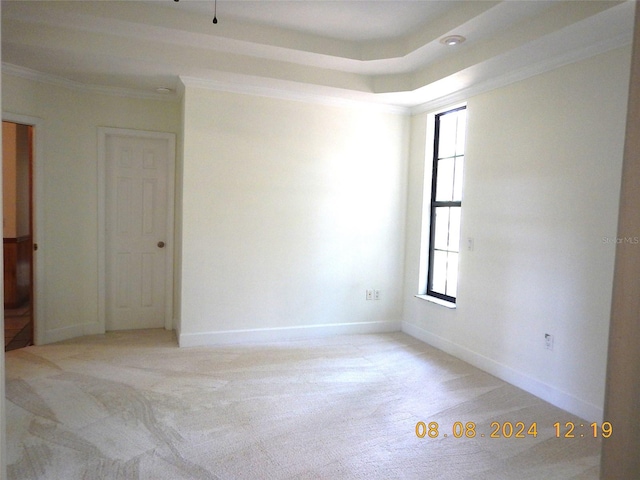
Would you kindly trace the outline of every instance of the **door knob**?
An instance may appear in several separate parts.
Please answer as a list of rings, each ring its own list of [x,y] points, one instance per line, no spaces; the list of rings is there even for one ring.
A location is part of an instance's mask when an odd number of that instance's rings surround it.
[[[157,246],[160,248],[164,248],[165,244],[163,241],[159,241],[161,242],[158,242]]]

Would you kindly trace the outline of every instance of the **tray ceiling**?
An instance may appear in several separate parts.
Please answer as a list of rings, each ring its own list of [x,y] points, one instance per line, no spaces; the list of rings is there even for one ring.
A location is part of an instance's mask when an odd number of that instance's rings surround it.
[[[255,93],[337,99],[366,102],[405,108],[445,99],[467,88],[500,84],[632,42],[634,1],[602,1],[518,0],[496,1],[433,1],[219,0],[216,9],[218,24],[212,24],[214,2],[190,0],[120,1],[4,1],[2,5],[2,58],[5,71],[78,87],[129,95],[158,96],[157,87],[167,87],[174,99],[182,84]],[[454,47],[444,45],[440,39],[452,34],[465,36],[466,41]]]

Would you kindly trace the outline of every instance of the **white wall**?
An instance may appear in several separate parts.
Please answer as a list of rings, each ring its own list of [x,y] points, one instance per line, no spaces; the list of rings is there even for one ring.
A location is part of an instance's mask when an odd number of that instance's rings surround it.
[[[185,99],[182,242],[181,345],[187,345],[351,331],[391,330],[400,328],[406,191],[406,167],[409,120],[406,116],[246,95],[218,92],[187,86]],[[377,301],[366,301],[365,289],[379,289],[382,297]]]
[[[45,343],[71,337],[93,331],[98,321],[98,278],[97,161],[98,157],[97,128],[102,126],[178,133],[180,123],[179,104],[175,102],[126,98],[83,92],[3,74],[2,91],[3,112],[40,118],[42,127],[35,135],[42,137],[43,155],[35,160],[42,166],[42,178],[44,198],[37,199],[43,214],[41,221],[42,231],[38,232],[39,248],[36,261],[44,259],[44,279],[39,279],[45,287],[38,299],[42,314],[37,320],[38,337]]]
[[[412,129],[404,303],[404,330],[585,418],[600,421],[602,414],[615,243],[605,243],[604,237],[615,239],[631,48],[622,48],[470,99],[462,225],[462,246],[470,236],[475,239],[475,249],[461,253],[458,306],[454,311],[414,297],[417,292],[426,122],[427,113],[413,118]],[[554,351],[544,349],[544,333],[555,335]]]

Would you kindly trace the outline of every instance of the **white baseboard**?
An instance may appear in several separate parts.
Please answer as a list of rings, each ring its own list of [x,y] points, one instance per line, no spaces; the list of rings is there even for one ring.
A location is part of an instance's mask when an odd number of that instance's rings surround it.
[[[105,330],[104,326],[97,322],[93,322],[95,323],[88,324],[84,324],[83,327],[83,335],[89,335],[104,334]]]
[[[560,408],[591,422],[601,422],[603,418],[603,408],[599,407],[533,378],[525,374],[461,346],[410,323],[402,322],[402,331],[413,337],[460,359],[534,395]]]
[[[173,321],[173,329],[175,333],[177,341],[178,340],[179,340],[181,333],[181,323],[178,319],[174,318]]]
[[[262,342],[275,342],[296,339],[316,338],[335,335],[385,333],[400,331],[401,323],[397,321],[383,321],[379,322],[371,322],[301,326],[274,328],[218,331],[197,333],[178,333],[179,347],[205,346]]]
[[[72,326],[48,330],[43,335],[44,339],[43,344],[53,343],[73,338],[83,336],[84,334],[84,325],[76,325]]]
[[[95,322],[90,324],[76,325],[49,330],[45,331],[41,337],[43,338],[42,342],[37,344],[46,344],[53,343],[87,335],[101,334],[105,333],[104,328],[99,323]]]

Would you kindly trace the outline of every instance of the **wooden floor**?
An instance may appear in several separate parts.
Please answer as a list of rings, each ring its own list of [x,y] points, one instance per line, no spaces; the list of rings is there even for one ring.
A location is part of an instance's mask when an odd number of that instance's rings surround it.
[[[32,331],[32,315],[30,305],[26,304],[25,306],[15,309],[5,309],[5,327],[4,331],[5,335],[5,351],[9,351],[28,346],[33,344]]]

